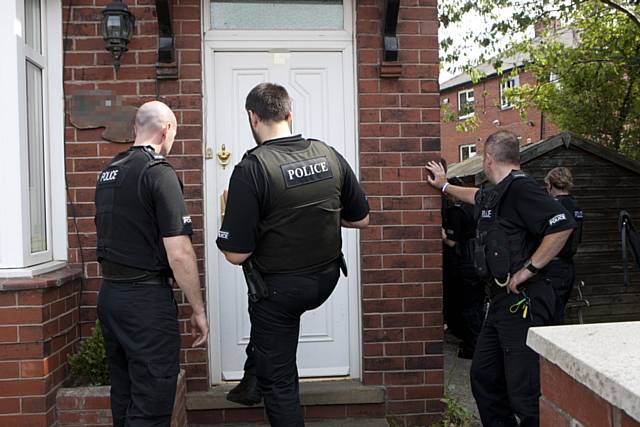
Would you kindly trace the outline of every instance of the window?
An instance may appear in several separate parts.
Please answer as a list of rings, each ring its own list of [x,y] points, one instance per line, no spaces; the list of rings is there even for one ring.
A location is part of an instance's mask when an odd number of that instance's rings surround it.
[[[278,30],[282,29],[295,30],[344,30],[343,0],[282,0],[267,2],[260,0],[211,0],[211,28],[217,29],[266,30]]]
[[[501,109],[507,109],[513,107],[509,100],[505,95],[505,90],[515,88],[519,86],[519,76],[516,76],[503,81],[502,80],[500,85],[500,89]]]
[[[460,119],[464,119],[469,117],[474,114],[474,105],[475,101],[473,88],[468,90],[460,91],[458,93],[458,114]]]
[[[62,88],[62,12],[61,0],[11,0],[10,11],[0,16],[0,26],[11,30],[3,33],[2,49],[5,53],[3,75],[0,79],[0,109],[5,116],[6,136],[5,152],[0,161],[0,179],[3,183],[0,194],[3,204],[0,217],[0,277],[37,275],[56,268],[66,260],[66,214],[65,209],[63,136],[64,128],[64,112]]]
[[[461,145],[459,148],[460,152],[460,161],[463,161],[469,158],[476,156],[477,152],[476,151],[476,145],[474,144],[469,144],[465,145]]]

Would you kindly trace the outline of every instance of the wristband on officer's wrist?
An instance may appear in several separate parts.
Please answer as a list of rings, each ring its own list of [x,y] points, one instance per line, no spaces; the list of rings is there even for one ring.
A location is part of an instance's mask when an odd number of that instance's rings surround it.
[[[441,190],[441,191],[444,195],[446,189],[449,184],[450,183],[446,182],[442,185]]]
[[[537,274],[539,270],[539,268],[535,267],[533,264],[531,259],[530,259],[525,263],[524,267],[533,274]]]

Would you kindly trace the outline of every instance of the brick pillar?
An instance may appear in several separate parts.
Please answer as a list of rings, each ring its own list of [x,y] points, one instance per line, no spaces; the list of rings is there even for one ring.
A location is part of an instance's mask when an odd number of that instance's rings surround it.
[[[55,397],[58,389],[67,376],[67,356],[74,351],[74,346],[78,340],[78,299],[80,284],[78,270],[63,269],[34,278],[0,280],[0,346],[0,425],[19,427],[47,427],[55,423]]]
[[[176,169],[184,185],[184,192],[188,210],[192,217],[194,233],[193,240],[204,285],[204,252],[202,190],[202,112],[200,0],[173,0],[173,20],[179,76],[178,80],[156,81],[158,30],[154,0],[127,0],[126,4],[136,18],[135,32],[129,45],[129,51],[122,56],[122,64],[118,72],[114,71],[112,57],[105,49],[99,30],[102,9],[111,0],[63,0],[63,23],[65,55],[64,83],[67,114],[65,138],[66,175],[69,188],[69,259],[73,264],[85,260],[86,288],[82,298],[82,336],[88,336],[96,318],[95,306],[100,285],[100,270],[95,253],[96,239],[94,221],[94,187],[98,173],[116,153],[126,150],[130,145],[113,143],[102,139],[101,135],[104,129],[80,130],[70,125],[68,113],[71,99],[80,90],[109,90],[122,97],[123,104],[137,106],[156,98],[168,104],[176,114],[178,125],[177,137],[168,160]],[[190,307],[180,291],[176,290],[176,298],[180,306],[180,327],[183,343],[180,360],[187,373],[188,391],[208,389],[207,353],[205,348],[192,349],[189,323]],[[76,223],[80,234],[80,246],[75,231]]]
[[[405,0],[401,2],[398,31],[402,72],[400,78],[379,78],[382,49],[383,2],[375,0],[357,1],[357,40],[359,101],[360,173],[372,209],[370,227],[361,233],[362,249],[363,368],[365,384],[384,384],[388,391],[387,415],[401,425],[428,425],[437,420],[442,408],[440,401],[443,391],[441,255],[440,195],[426,184],[424,165],[426,161],[440,158],[439,123],[437,15],[435,0]]]

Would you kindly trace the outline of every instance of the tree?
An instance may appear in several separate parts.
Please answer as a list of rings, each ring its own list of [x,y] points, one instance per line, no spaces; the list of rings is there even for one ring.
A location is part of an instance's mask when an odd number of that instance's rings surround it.
[[[475,62],[469,61],[464,68],[470,70],[490,57],[499,74],[502,59],[519,54],[526,54],[525,68],[536,75],[537,83],[509,90],[505,93],[520,112],[532,106],[548,114],[551,120],[560,127],[586,136],[632,157],[640,158],[640,44],[640,21],[637,7],[630,2],[561,0],[552,2],[547,0],[527,1],[502,0],[492,1],[443,0],[440,11],[443,25],[461,21],[466,13],[476,13],[494,22],[483,31],[465,34],[465,41],[472,46],[483,49],[483,53]],[[551,22],[561,22],[564,28],[571,28],[580,40],[576,46],[568,46],[558,41],[558,31]],[[452,46],[451,40],[443,39],[444,62],[459,59],[462,51],[460,47]],[[541,40],[521,37],[533,25],[543,23],[549,30]],[[495,9],[496,5],[502,7],[502,11]]]

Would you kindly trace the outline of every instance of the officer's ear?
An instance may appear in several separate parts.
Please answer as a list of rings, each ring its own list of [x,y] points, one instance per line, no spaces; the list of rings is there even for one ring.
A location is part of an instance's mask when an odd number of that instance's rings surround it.
[[[251,110],[247,110],[248,115],[250,124],[252,128],[256,128],[260,120],[259,116],[253,111]]]
[[[288,124],[289,129],[292,133],[292,120],[293,120],[292,116],[292,112],[289,112],[286,117],[286,120]]]

